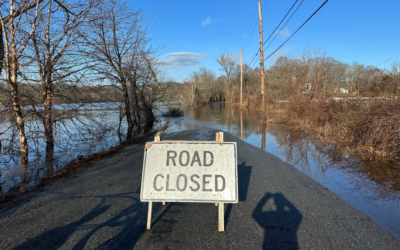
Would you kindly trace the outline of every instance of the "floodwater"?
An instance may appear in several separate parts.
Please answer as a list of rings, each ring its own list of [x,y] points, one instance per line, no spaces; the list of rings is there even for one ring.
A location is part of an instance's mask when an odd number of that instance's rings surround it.
[[[216,103],[199,109],[185,111],[185,117],[173,118],[162,118],[160,123],[156,124],[155,129],[158,130],[166,125],[170,126],[162,133],[171,133],[183,130],[199,128],[208,128],[219,129],[230,133],[257,147],[277,156],[311,177],[358,209],[368,215],[384,228],[400,240],[400,173],[394,171],[387,163],[374,161],[364,162],[349,155],[342,149],[316,140],[299,130],[280,124],[262,125],[259,120],[259,111],[245,109],[241,112],[238,106],[229,106],[222,103]],[[39,138],[35,144],[31,142],[30,163],[22,169],[19,163],[18,155],[4,150],[0,152],[0,194],[5,194],[8,190],[16,189],[23,185],[27,186],[35,184],[43,177],[60,169],[73,159],[84,157],[90,154],[106,150],[120,143],[116,130],[118,123],[118,110],[99,109],[81,110],[77,115],[78,119],[74,121],[67,121],[63,124],[59,124],[55,137],[56,141],[56,146],[53,163],[47,165],[43,155],[44,141]],[[33,119],[28,122],[27,131],[33,139],[37,131],[42,131],[41,123]],[[5,142],[10,133],[0,135],[4,148],[8,147]],[[0,130],[8,124],[2,124]],[[158,108],[163,109],[162,103]],[[122,134],[126,130],[122,127]]]
[[[19,146],[19,142],[16,135],[17,131],[15,127],[12,114],[0,124],[0,140],[1,144],[0,159],[0,197],[15,189],[24,188],[38,183],[42,178],[55,172],[61,169],[74,159],[82,158],[94,153],[104,151],[120,143],[119,137],[115,128],[118,127],[119,115],[117,110],[107,110],[106,106],[102,111],[97,108],[80,111],[76,112],[73,119],[68,119],[54,124],[54,132],[55,147],[52,162],[46,161],[45,148],[45,142],[43,136],[43,126],[42,122],[32,117],[26,117],[25,128],[28,140],[29,150],[29,164],[25,166],[20,166]],[[122,127],[121,131],[124,132],[126,128]]]
[[[281,124],[262,125],[259,120],[259,111],[244,109],[241,113],[238,106],[230,106],[220,103],[207,106],[199,109],[186,111],[184,118],[166,118],[167,122],[172,125],[164,132],[168,133],[197,128],[211,128],[220,129],[236,136],[251,144],[279,157],[284,161],[290,163],[299,170],[308,175],[355,207],[371,217],[378,224],[400,239],[400,173],[396,172],[385,163],[372,161],[364,162],[347,154],[344,150],[311,138],[301,131]]]

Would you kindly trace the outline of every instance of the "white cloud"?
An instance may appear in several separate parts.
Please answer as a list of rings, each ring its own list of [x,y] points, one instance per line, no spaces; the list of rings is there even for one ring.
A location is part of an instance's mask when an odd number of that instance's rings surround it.
[[[168,53],[162,56],[161,61],[166,65],[164,66],[168,69],[179,69],[185,67],[192,66],[196,66],[201,64],[203,59],[207,54],[194,53],[190,52],[171,52],[173,53]]]
[[[291,34],[288,28],[285,27],[283,30],[278,31],[279,36],[282,38],[286,38],[290,36]]]
[[[213,21],[213,19],[208,16],[207,17],[205,20],[202,20],[201,25],[203,26],[210,25]]]

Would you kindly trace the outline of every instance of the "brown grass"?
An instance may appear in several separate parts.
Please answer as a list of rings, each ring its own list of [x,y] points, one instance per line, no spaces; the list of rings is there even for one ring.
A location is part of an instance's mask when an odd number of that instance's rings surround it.
[[[397,100],[390,103],[382,104],[372,111],[365,115],[357,125],[354,131],[354,142],[355,146],[360,148],[364,152],[368,152],[371,154],[379,156],[400,159],[400,101]]]
[[[364,159],[371,159],[378,156],[400,163],[400,101],[376,100],[355,100],[347,101],[319,100],[311,101],[304,98],[299,98],[290,102],[285,113],[285,120],[287,123],[297,125],[305,129],[316,132],[318,137],[329,143],[336,144],[344,144],[350,147],[352,153],[359,155]]]

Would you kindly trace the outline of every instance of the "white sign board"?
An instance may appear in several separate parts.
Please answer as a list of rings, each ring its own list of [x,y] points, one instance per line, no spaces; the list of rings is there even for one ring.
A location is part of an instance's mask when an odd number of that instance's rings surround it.
[[[160,142],[149,142],[146,144],[142,178],[141,193],[140,197],[142,201],[177,202],[205,202],[212,203],[216,202],[231,203],[238,203],[237,158],[237,148],[235,142],[223,142],[222,144],[210,141],[208,142],[184,141],[162,141]]]

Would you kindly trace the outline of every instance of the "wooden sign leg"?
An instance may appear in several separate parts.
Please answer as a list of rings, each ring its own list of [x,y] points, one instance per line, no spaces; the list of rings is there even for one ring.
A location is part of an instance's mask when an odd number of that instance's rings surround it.
[[[150,230],[151,228],[152,211],[152,202],[149,202],[148,209],[147,224],[147,230]]]
[[[224,203],[219,203],[218,206],[219,204],[218,211],[219,211],[218,214],[218,230],[219,232],[223,232],[224,230]]]
[[[164,202],[162,202],[162,205],[165,206],[167,204]]]

